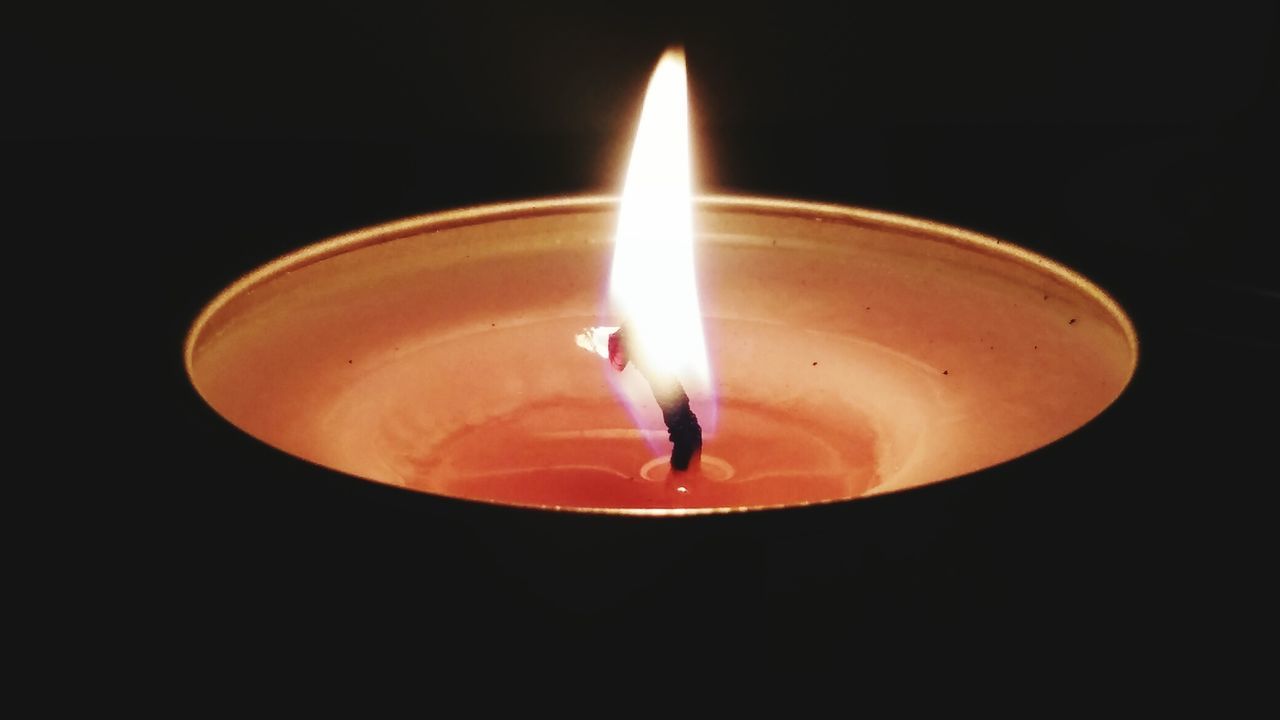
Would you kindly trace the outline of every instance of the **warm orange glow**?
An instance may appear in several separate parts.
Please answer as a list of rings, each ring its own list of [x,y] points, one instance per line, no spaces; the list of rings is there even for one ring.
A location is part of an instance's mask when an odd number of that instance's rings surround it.
[[[682,50],[672,49],[662,56],[649,83],[627,173],[617,228],[609,292],[612,309],[627,331],[628,352],[653,371],[678,378],[692,396],[704,393],[709,386],[709,370],[694,271],[689,117],[685,62]]]
[[[633,367],[622,373],[564,341],[600,305],[600,271],[613,249],[598,242],[616,229],[606,214],[613,198],[565,198],[451,211],[367,228],[302,249],[244,276],[207,306],[191,329],[184,352],[191,383],[221,416],[265,443],[333,470],[430,494],[512,505],[640,515],[712,513],[833,501],[918,487],[1009,460],[1061,437],[1089,421],[1116,399],[1133,375],[1139,349],[1131,322],[1103,290],[1051,260],[986,236],[922,220],[855,208],[772,199],[719,196],[698,199],[699,281],[719,290],[703,297],[710,350],[739,362],[717,363],[716,382],[724,412],[697,473],[674,477],[664,465],[671,448],[654,397]],[[630,419],[605,379],[635,382],[644,403]],[[778,237],[791,243],[787,252],[758,252]],[[593,351],[612,327],[582,337]],[[982,328],[982,343],[956,328]]]

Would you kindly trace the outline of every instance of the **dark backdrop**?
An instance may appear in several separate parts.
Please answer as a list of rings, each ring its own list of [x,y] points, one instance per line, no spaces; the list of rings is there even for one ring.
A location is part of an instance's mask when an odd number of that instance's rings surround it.
[[[1268,3],[1217,3],[1197,9],[1027,6],[936,8],[856,3],[836,12],[789,5],[698,8],[672,3],[580,12],[318,2],[295,8],[266,5],[52,7],[13,11],[4,26],[4,150],[16,187],[14,215],[32,220],[33,244],[104,282],[83,298],[65,279],[43,308],[50,318],[89,326],[74,355],[91,408],[74,416],[111,446],[90,462],[117,468],[101,542],[80,550],[88,597],[116,599],[159,652],[232,650],[245,663],[277,653],[387,640],[413,650],[532,658],[566,646],[593,660],[636,646],[682,658],[732,647],[740,659],[780,662],[855,656],[874,639],[921,659],[945,647],[959,656],[995,641],[1040,658],[1080,651],[1113,674],[1135,657],[1183,658],[1176,649],[1254,638],[1271,531],[1260,493],[1277,475],[1264,443],[1273,437],[1279,289],[1270,257],[1275,240],[1276,9]],[[545,516],[402,495],[317,469],[249,440],[202,406],[181,370],[180,340],[203,303],[240,274],[289,250],[344,230],[411,214],[481,202],[617,188],[644,84],[658,54],[672,41],[687,46],[703,187],[842,202],[926,216],[1001,236],[1069,263],[1110,290],[1132,314],[1143,344],[1140,373],[1121,401],[1085,431],[1010,465],[922,491],[834,508],[661,524]]]

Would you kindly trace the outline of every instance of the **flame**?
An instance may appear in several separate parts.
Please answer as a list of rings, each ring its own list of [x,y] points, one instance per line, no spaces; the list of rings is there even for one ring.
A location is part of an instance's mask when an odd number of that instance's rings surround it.
[[[626,329],[628,352],[650,372],[678,379],[692,398],[709,394],[711,385],[694,265],[691,163],[687,81],[683,50],[670,49],[659,60],[647,90],[627,172],[616,233],[609,292],[611,309]]]

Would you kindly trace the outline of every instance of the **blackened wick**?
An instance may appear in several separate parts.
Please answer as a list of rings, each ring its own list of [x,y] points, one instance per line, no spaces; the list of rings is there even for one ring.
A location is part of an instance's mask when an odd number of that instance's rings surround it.
[[[653,372],[636,363],[637,368],[646,379],[661,409],[670,440],[673,444],[670,462],[673,469],[682,471],[687,469],[702,448],[702,431],[685,390],[676,378]],[[619,330],[609,336],[608,348],[611,365],[620,372],[625,368],[629,360],[623,330]]]

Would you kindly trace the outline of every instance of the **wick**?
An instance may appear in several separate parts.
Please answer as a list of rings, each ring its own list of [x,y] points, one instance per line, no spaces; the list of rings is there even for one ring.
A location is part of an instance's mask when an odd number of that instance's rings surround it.
[[[664,374],[648,371],[637,361],[636,368],[647,381],[662,412],[670,440],[673,444],[670,461],[672,468],[678,471],[687,470],[700,453],[702,445],[702,430],[692,409],[687,394],[677,379]],[[630,359],[625,343],[624,330],[620,329],[609,336],[608,343],[609,359],[612,366],[619,372],[625,369]]]

